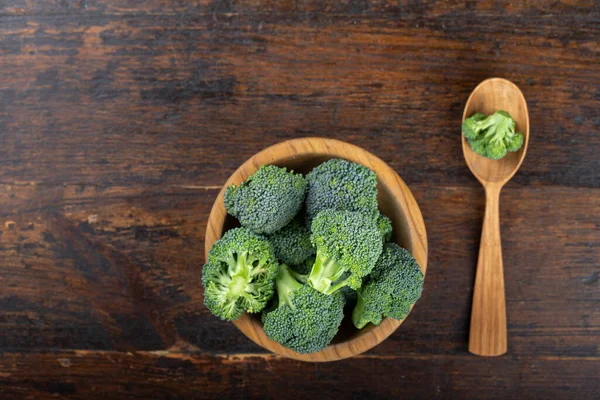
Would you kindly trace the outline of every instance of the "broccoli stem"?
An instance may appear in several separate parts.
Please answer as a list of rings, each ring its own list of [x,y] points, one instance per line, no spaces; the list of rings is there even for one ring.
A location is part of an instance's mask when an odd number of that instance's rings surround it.
[[[483,131],[489,128],[491,128],[499,124],[504,118],[504,116],[500,114],[494,113],[486,118],[479,127],[481,131]]]
[[[359,292],[357,295],[357,302],[352,314],[353,325],[354,324],[356,328],[361,329],[365,326],[367,325],[368,321],[367,319],[362,319],[362,315],[364,311],[364,301],[362,296]]]
[[[229,253],[228,258],[225,260],[228,266],[228,274],[233,277],[235,275],[239,275],[243,273],[243,271],[247,270],[247,258],[248,252],[244,252],[240,253]]]
[[[237,255],[237,259],[232,256],[227,262],[229,266],[232,270],[230,270],[231,276],[231,280],[228,285],[229,289],[227,295],[230,298],[235,298],[240,296],[247,297],[246,288],[249,282],[247,259],[247,252],[243,252]],[[235,264],[233,264],[232,260],[235,260]]]
[[[297,280],[302,283],[307,283],[308,278],[308,274],[302,274],[295,271],[291,269],[288,269],[290,274]]]
[[[250,283],[252,277],[263,270],[260,268],[255,268],[251,271],[250,267],[255,260],[253,256],[247,252],[242,252],[238,254],[232,254],[227,260],[229,280],[221,282],[228,286],[227,297],[230,298],[244,297],[249,301],[254,301],[254,299],[249,292],[255,292],[254,287]]]
[[[253,265],[257,260],[255,256],[246,251],[239,253],[231,253],[229,257],[226,261],[228,268],[227,273],[224,272],[219,281],[222,285],[223,290],[226,291],[226,297],[232,299],[239,297],[244,297],[250,302],[255,302],[255,296],[260,295],[260,286],[250,283],[255,276],[266,271],[262,265]]]
[[[314,288],[318,291],[323,293],[330,294],[345,285],[345,283],[341,285],[337,284],[333,287],[331,285],[341,277],[345,271],[345,268],[334,260],[323,256],[321,252],[317,251],[316,259],[309,276],[308,281],[311,285]]]
[[[241,295],[245,292],[245,288],[247,284],[247,279],[240,275],[237,275],[232,277],[232,281],[229,287],[230,289],[230,296],[234,296],[235,297]]]
[[[299,289],[303,286],[302,283],[298,282],[290,272],[289,268],[286,264],[282,264],[276,278],[275,283],[278,295],[278,307],[282,307],[284,304],[291,308],[291,309],[295,309],[295,306],[292,302],[293,296],[293,292]]]
[[[330,286],[325,292],[325,294],[332,294],[334,293],[343,287],[348,285],[349,278],[348,278],[335,284]]]

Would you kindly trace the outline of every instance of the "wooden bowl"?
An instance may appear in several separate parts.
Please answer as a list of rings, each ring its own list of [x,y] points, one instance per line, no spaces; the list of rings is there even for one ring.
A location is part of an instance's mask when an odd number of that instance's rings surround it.
[[[207,226],[205,242],[205,256],[224,232],[237,225],[236,219],[226,213],[223,200],[226,187],[243,182],[262,165],[271,164],[292,169],[298,172],[306,173],[326,160],[333,158],[343,158],[361,164],[375,171],[378,179],[378,195],[379,209],[391,219],[394,232],[394,241],[411,252],[425,275],[427,264],[427,239],[423,218],[414,197],[402,179],[383,161],[365,150],[353,145],[336,140],[321,138],[302,138],[287,141],[274,145],[254,155],[236,170],[227,181],[218,195],[212,208]],[[237,320],[233,322],[248,338],[269,351],[294,359],[318,362],[339,360],[363,353],[380,343],[396,330],[403,321],[386,318],[377,326],[370,325],[358,331],[351,323],[350,318],[346,317],[337,335],[329,346],[321,351],[309,354],[299,354],[269,339],[264,332],[259,314],[245,314]]]

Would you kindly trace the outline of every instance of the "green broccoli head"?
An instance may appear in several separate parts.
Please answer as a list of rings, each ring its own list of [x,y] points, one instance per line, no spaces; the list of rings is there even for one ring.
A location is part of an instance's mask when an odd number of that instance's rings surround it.
[[[377,211],[377,181],[375,173],[368,168],[356,163],[340,159],[331,159],[313,169],[307,176],[308,188],[306,202],[306,212],[309,223],[321,211],[327,209],[358,211],[371,215],[375,218]]]
[[[268,236],[269,241],[271,242],[274,248],[276,257],[282,262],[292,266],[300,266],[299,273],[307,273],[308,271],[302,272],[306,260],[315,254],[315,250],[310,241],[310,231],[298,220],[294,219],[290,223],[280,230]]]
[[[377,226],[382,238],[383,242],[385,243],[391,240],[392,236],[392,225],[391,221],[388,217],[383,214],[379,213],[379,215],[376,221]]]
[[[353,323],[359,330],[369,323],[377,325],[386,317],[400,320],[406,317],[411,307],[420,297],[422,292],[424,277],[414,257],[406,250],[393,243],[387,243],[384,247],[383,252],[368,280],[358,291],[358,300],[352,314]]]
[[[513,152],[518,151],[521,147],[523,143],[523,134],[515,132],[515,122],[507,111],[498,110],[493,114],[487,117],[480,113],[476,113],[464,121],[462,127],[463,132],[470,146],[474,152],[482,156],[495,160],[501,159],[506,155],[508,151]]]
[[[286,265],[281,265],[275,283],[277,291],[277,308],[263,314],[262,320],[265,332],[269,338],[299,353],[304,354],[320,351],[329,344],[337,332],[343,318],[344,299],[340,292],[329,295],[318,292],[308,285],[304,285],[295,279]]]
[[[228,231],[213,246],[209,252],[207,263],[203,266],[202,279],[204,290],[205,304],[213,314],[224,320],[234,320],[238,318],[246,311],[252,313],[260,312],[272,296],[274,279],[277,273],[278,266],[272,245],[264,238],[245,228],[236,228]]]
[[[232,185],[227,188],[224,197],[225,206],[228,212],[239,220],[241,225],[258,233],[270,234],[282,228],[289,223],[300,210],[306,195],[307,183],[301,174],[295,174],[277,166],[262,166],[244,182],[238,186]]]
[[[312,233],[311,240],[317,251],[315,263],[312,268],[308,280],[309,284],[322,293],[330,294],[346,285],[356,289],[361,286],[363,277],[370,273],[381,253],[383,244],[381,234],[374,219],[367,215],[359,212],[328,210],[321,211],[314,219],[311,226]],[[343,280],[344,273],[349,273]]]

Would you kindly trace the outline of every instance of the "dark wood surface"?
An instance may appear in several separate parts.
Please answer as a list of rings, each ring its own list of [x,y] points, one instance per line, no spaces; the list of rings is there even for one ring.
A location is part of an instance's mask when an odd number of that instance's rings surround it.
[[[124,1],[91,0],[44,2],[11,0],[0,2],[0,393],[1,399],[100,398],[330,398],[507,399],[598,399],[600,390],[600,4],[594,1],[468,2],[422,1]],[[208,213],[222,182],[248,157],[270,144],[300,136],[323,136],[349,141],[378,155],[400,174],[412,190],[423,212],[429,238],[429,264],[424,294],[406,322],[388,340],[364,355],[335,363],[307,364],[267,354],[233,327],[212,317],[204,306],[199,272],[203,262],[203,239]],[[459,139],[461,114],[468,95],[478,82],[493,75],[508,78],[520,86],[530,106],[531,142],[524,164],[501,194],[501,219],[506,283],[509,353],[499,358],[479,358],[467,352],[470,306],[484,202],[483,191],[464,164]]]

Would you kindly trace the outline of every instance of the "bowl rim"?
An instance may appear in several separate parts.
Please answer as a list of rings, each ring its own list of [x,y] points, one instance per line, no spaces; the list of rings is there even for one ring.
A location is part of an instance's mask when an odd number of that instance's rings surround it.
[[[305,137],[280,142],[265,148],[248,159],[229,177],[219,192],[211,210],[207,224],[205,236],[205,260],[212,245],[222,236],[226,214],[223,198],[226,188],[232,184],[238,184],[244,181],[262,165],[276,163],[301,156],[318,154],[326,157],[347,159],[366,166],[376,172],[378,184],[384,184],[392,194],[405,220],[408,230],[408,240],[411,246],[411,251],[425,276],[427,268],[428,242],[423,217],[414,197],[406,184],[392,168],[379,158],[366,150],[352,144],[334,139],[318,137]],[[362,330],[358,335],[340,343],[331,344],[321,351],[308,354],[297,353],[268,338],[264,332],[262,325],[245,313],[238,319],[231,322],[251,340],[263,348],[279,355],[298,360],[318,362],[340,360],[360,354],[376,346],[393,333],[405,321],[386,318],[377,326],[370,325]]]

